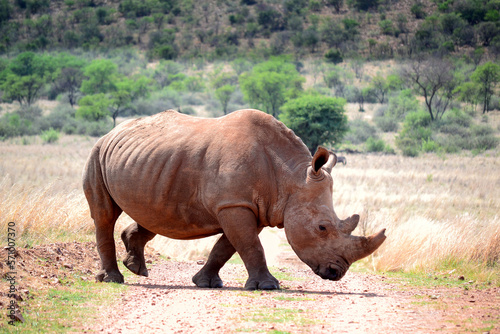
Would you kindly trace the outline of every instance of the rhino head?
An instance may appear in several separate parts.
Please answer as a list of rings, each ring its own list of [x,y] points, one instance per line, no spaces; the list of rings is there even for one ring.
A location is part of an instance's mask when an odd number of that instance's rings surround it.
[[[355,229],[359,221],[359,215],[354,215],[344,220],[340,220],[334,212],[332,195],[333,187],[333,181],[330,173],[336,162],[336,156],[330,153],[324,148],[320,147],[315,154],[304,178],[294,193],[290,195],[285,211],[284,222],[285,232],[289,243],[300,259],[310,267],[318,275],[324,279],[339,280],[343,277],[352,263],[373,253],[385,240],[385,229],[369,237],[352,236],[351,232]]]

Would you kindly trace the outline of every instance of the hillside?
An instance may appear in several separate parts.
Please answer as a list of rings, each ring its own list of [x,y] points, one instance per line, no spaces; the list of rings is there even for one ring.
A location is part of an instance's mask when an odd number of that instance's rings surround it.
[[[321,57],[331,50],[343,57],[361,57],[373,59],[407,58],[420,52],[431,53],[465,53],[484,46],[488,52],[497,57],[500,50],[499,23],[500,3],[496,0],[376,0],[291,0],[275,1],[251,0],[229,1],[156,0],[140,1],[136,0],[116,1],[92,0],[0,0],[0,53],[14,53],[24,51],[65,50],[107,50],[115,48],[132,47],[145,51],[150,59],[202,58],[207,60],[230,59],[240,56],[260,59],[270,55],[293,54],[297,57],[311,56]]]

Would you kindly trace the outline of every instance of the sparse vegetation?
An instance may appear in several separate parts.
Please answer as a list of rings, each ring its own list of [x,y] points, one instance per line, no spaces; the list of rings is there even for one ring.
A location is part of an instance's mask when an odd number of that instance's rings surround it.
[[[295,1],[267,2],[244,0],[236,4],[174,0],[102,2],[90,1],[0,1],[0,225],[15,220],[19,246],[27,247],[57,241],[94,240],[93,226],[81,188],[81,170],[95,138],[106,133],[125,118],[149,115],[168,109],[204,117],[218,117],[238,109],[254,107],[280,118],[302,138],[312,152],[318,144],[367,153],[349,156],[348,165],[334,168],[334,204],[339,218],[360,212],[361,223],[356,234],[366,234],[380,227],[388,227],[388,239],[380,250],[359,265],[366,269],[409,274],[418,277],[433,277],[453,271],[478,284],[499,286],[500,234],[498,176],[493,172],[498,164],[500,135],[499,59],[500,51],[498,0],[428,1]],[[83,282],[75,281],[62,292],[46,292],[46,300],[57,304],[53,311],[63,315],[69,305],[82,305],[72,299],[74,288],[91,289]],[[274,310],[268,318],[254,310],[247,316],[260,322],[302,322],[304,314],[282,308]],[[124,215],[119,221],[117,231],[130,220]],[[59,330],[43,319],[47,331]],[[198,248],[187,255],[207,253]],[[236,255],[232,261],[242,264]]]

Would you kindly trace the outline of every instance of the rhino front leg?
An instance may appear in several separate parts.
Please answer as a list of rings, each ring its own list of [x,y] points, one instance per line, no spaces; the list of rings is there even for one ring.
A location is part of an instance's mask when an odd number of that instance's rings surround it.
[[[197,274],[193,276],[192,280],[198,287],[205,288],[223,288],[223,283],[219,275],[219,271],[223,266],[232,256],[236,251],[225,235],[224,233],[214,246],[205,265],[202,268]]]
[[[268,290],[279,289],[279,283],[277,279],[271,275],[267,267],[264,251],[258,236],[262,228],[258,227],[257,219],[254,214],[250,209],[243,207],[233,207],[224,209],[220,211],[218,217],[225,236],[242,258],[249,275],[249,277],[245,285],[245,289],[252,290]]]
[[[127,254],[123,260],[123,264],[131,271],[137,275],[148,276],[148,272],[145,261],[144,252],[144,248],[147,242],[151,240],[156,234],[146,229],[134,222],[122,231],[121,238],[126,248]]]

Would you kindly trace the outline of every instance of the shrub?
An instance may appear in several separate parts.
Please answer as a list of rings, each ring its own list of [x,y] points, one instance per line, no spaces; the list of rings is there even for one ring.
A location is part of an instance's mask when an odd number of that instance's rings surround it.
[[[413,157],[415,157],[419,155],[419,148],[415,141],[410,138],[403,138],[399,140],[398,139],[397,144],[398,148],[400,148],[404,156]]]
[[[75,116],[75,110],[68,105],[58,105],[52,112],[46,116],[44,118],[47,125],[47,129],[50,128],[57,130],[62,130],[66,124],[71,123]]]
[[[411,12],[415,17],[417,19],[424,19],[426,16],[426,14],[424,10],[424,6],[423,3],[417,0],[413,6],[411,8]]]
[[[439,149],[439,145],[434,141],[429,138],[430,139],[424,140],[422,142],[422,151],[425,152],[435,152]]]
[[[495,137],[493,128],[488,125],[484,124],[477,125],[473,125],[471,128],[472,142],[473,140],[472,146],[476,149],[481,150],[485,150],[494,149],[498,145],[499,139]]]
[[[390,115],[386,115],[388,116],[383,116],[375,117],[375,119],[374,120],[378,128],[384,132],[395,132],[397,131],[399,127],[399,123],[396,118]]]
[[[53,128],[49,128],[51,129],[42,132],[41,137],[42,141],[47,144],[53,143],[58,141],[59,139],[60,134],[59,131],[53,129]]]
[[[376,139],[372,137],[371,137],[369,138],[368,138],[365,144],[366,146],[366,151],[369,152],[382,152],[384,151],[386,146],[384,141],[381,139]]]
[[[345,137],[345,140],[350,142],[354,144],[360,144],[365,142],[371,137],[376,139],[376,128],[365,121],[359,119],[349,122],[349,130]]]
[[[432,134],[431,125],[431,119],[430,114],[424,111],[410,113],[406,116],[402,130],[396,138],[396,146],[402,150],[404,156],[417,156],[422,147],[422,142],[429,140]]]
[[[378,23],[382,33],[383,34],[392,36],[395,32],[393,24],[394,23],[390,20],[383,20]]]
[[[343,57],[341,53],[338,49],[330,49],[330,50],[326,52],[324,56],[328,62],[335,64],[337,64],[343,62]]]
[[[356,9],[362,11],[366,11],[372,8],[377,8],[379,4],[379,0],[353,0],[352,2],[352,6]]]

